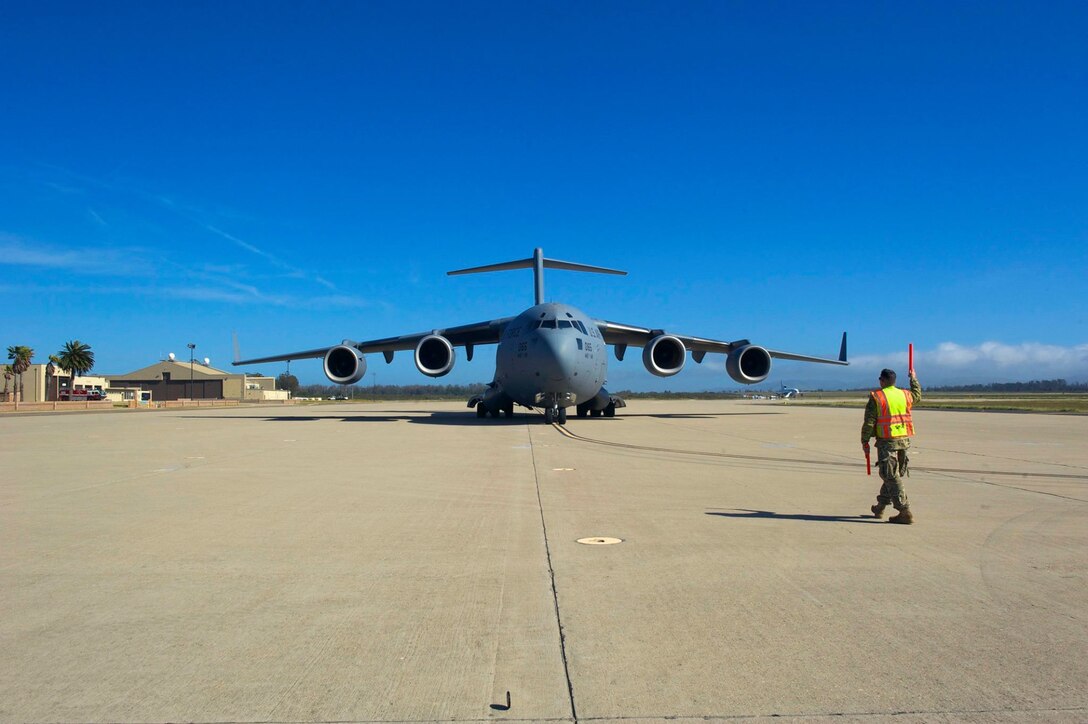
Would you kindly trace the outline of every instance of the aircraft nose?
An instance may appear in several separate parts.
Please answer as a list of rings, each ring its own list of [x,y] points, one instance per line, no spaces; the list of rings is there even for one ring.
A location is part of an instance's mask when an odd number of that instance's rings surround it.
[[[540,335],[540,341],[536,346],[538,368],[542,380],[546,382],[561,382],[569,379],[575,371],[576,360],[574,349],[574,340],[567,335],[552,332]]]

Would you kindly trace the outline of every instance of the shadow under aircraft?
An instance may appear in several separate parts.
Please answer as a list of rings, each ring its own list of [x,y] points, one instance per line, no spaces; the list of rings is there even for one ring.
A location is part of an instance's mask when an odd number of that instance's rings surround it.
[[[769,376],[773,358],[834,365],[848,365],[844,331],[837,360],[766,349],[747,340],[723,341],[597,319],[568,304],[544,301],[544,268],[623,275],[624,271],[546,258],[538,247],[531,258],[447,272],[456,275],[530,268],[534,270],[535,304],[516,316],[388,338],[361,341],[345,340],[338,344],[297,352],[240,360],[236,343],[234,366],[312,358],[323,359],[324,374],[335,384],[355,384],[365,377],[367,366],[364,354],[381,353],[389,364],[397,352],[412,351],[419,372],[437,379],[453,370],[456,347],[463,347],[470,361],[477,346],[497,344],[495,377],[484,392],[467,401],[479,418],[513,416],[514,406],[542,409],[545,423],[566,424],[568,408],[573,407],[578,416],[612,416],[627,403],[605,390],[609,345],[621,361],[629,347],[641,348],[644,367],[654,376],[669,377],[681,372],[689,354],[697,364],[709,353],[726,355],[725,366],[730,377],[738,383],[757,384]]]

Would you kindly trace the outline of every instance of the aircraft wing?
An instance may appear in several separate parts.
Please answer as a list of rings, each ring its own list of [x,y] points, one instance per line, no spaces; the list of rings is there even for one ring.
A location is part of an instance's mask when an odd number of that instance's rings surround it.
[[[624,349],[629,346],[634,347],[643,347],[657,336],[668,334],[681,340],[696,362],[700,362],[706,353],[719,353],[728,354],[736,349],[750,345],[749,340],[723,341],[673,333],[602,320],[594,320],[601,332],[606,343]],[[846,334],[844,331],[838,360],[773,350],[766,350],[772,358],[808,362],[842,365],[847,365],[846,356]],[[617,356],[622,360],[622,353],[617,349]]]
[[[414,350],[421,339],[430,335],[439,335],[446,338],[454,346],[462,346],[469,349],[469,359],[471,359],[471,348],[476,345],[493,344],[498,342],[506,325],[513,317],[502,318],[442,329],[435,329],[409,335],[362,341],[344,340],[341,344],[292,353],[275,355],[245,360],[236,359],[239,355],[236,348],[234,366],[271,362],[324,357],[329,350],[336,346],[345,345],[353,347],[363,354],[380,352],[386,355],[387,361],[392,359],[392,354],[397,351]]]

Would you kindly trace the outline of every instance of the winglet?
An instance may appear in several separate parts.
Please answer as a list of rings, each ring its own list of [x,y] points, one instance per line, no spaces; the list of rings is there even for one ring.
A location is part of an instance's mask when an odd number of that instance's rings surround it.
[[[844,330],[842,337],[840,351],[838,360],[841,362],[847,362],[847,334]]]

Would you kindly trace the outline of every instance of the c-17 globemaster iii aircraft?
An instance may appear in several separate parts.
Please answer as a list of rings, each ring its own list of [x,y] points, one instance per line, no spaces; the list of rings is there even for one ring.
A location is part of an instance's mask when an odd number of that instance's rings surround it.
[[[321,357],[325,374],[335,384],[353,384],[363,379],[367,369],[364,354],[381,352],[388,364],[396,352],[413,350],[415,363],[421,373],[438,378],[453,370],[456,347],[463,346],[470,362],[475,346],[498,343],[495,376],[485,392],[467,401],[480,417],[512,417],[514,405],[543,409],[545,422],[566,424],[568,407],[575,407],[578,416],[615,416],[615,409],[626,406],[623,400],[605,391],[608,344],[614,348],[617,359],[622,360],[628,347],[641,347],[644,366],[651,374],[667,378],[682,370],[689,350],[696,363],[701,363],[707,353],[726,353],[726,370],[733,380],[747,385],[762,382],[770,374],[772,358],[839,365],[847,365],[845,331],[837,360],[769,350],[744,340],[727,342],[594,319],[571,305],[544,302],[543,275],[544,268],[625,275],[623,271],[545,258],[538,247],[531,258],[447,272],[452,275],[532,268],[535,276],[535,305],[516,316],[395,337],[358,342],[346,340],[335,346],[239,361],[236,348],[234,366]]]

